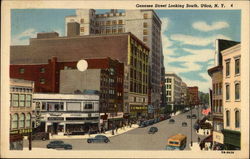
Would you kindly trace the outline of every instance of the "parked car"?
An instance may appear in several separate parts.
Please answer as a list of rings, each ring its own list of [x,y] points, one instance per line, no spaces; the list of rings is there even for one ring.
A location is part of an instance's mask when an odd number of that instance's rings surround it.
[[[140,123],[139,128],[143,128],[147,126],[145,122],[141,122],[143,123]]]
[[[88,138],[87,141],[89,143],[95,143],[93,142],[99,143],[103,142],[106,143],[110,142],[109,138],[103,135],[97,135],[93,138]]]
[[[168,115],[167,114],[166,119],[170,119],[171,117],[172,116]]]
[[[64,148],[65,150],[68,149],[72,149],[72,145],[68,144],[65,144],[63,141],[59,140],[54,140],[56,141],[51,141],[48,145],[47,143],[47,148],[50,149],[50,148],[54,149],[59,148]]]
[[[156,127],[151,127],[148,132],[148,134],[153,134],[157,132],[158,132],[158,128]]]
[[[32,133],[32,138],[30,139],[35,140],[41,140],[46,141],[44,140],[49,140],[49,133],[45,132],[38,132],[33,134]]]
[[[182,122],[182,127],[187,127],[187,123],[186,122]]]
[[[187,119],[190,119],[192,117],[189,115],[187,115]]]
[[[169,122],[170,123],[175,123],[175,120],[174,119],[170,119]]]
[[[192,116],[192,119],[196,119],[197,117],[194,113]]]

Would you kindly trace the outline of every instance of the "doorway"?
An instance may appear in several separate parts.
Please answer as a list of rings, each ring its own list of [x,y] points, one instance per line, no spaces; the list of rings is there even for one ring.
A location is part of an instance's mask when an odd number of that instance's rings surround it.
[[[53,125],[53,132],[54,134],[58,134],[58,123],[53,123],[52,127]]]

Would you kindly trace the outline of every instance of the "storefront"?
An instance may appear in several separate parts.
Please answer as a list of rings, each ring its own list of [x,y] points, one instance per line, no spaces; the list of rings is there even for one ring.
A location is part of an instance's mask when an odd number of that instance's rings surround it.
[[[226,150],[240,150],[241,144],[241,133],[238,131],[234,131],[225,129],[223,130],[222,131],[222,132],[224,136],[224,145]]]
[[[26,136],[33,131],[32,130],[31,128],[26,128],[28,129],[11,130],[10,133],[10,150],[23,150],[23,136]]]

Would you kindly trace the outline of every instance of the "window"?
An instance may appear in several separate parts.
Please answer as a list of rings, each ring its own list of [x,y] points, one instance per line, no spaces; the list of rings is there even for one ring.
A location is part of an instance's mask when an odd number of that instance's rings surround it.
[[[46,110],[46,102],[42,102],[42,110]]]
[[[25,105],[25,95],[24,94],[20,94],[19,97],[19,105],[20,107],[24,107]]]
[[[167,78],[167,83],[171,83],[173,81],[169,78]]]
[[[12,98],[12,103],[14,107],[18,107],[19,105],[19,94],[13,94],[12,96],[13,100]]]
[[[226,112],[226,126],[228,126],[229,128],[230,124],[230,111],[228,109]]]
[[[122,33],[123,32],[123,28],[119,28],[118,31],[118,33]]]
[[[81,27],[80,30],[80,32],[84,32],[84,27]]]
[[[19,128],[24,128],[25,120],[25,116],[23,112],[20,116],[19,123]]]
[[[148,18],[148,14],[146,13],[144,13],[143,16],[144,19],[147,19]]]
[[[148,23],[146,22],[144,22],[143,25],[144,28],[147,28],[148,27]]]
[[[20,68],[19,71],[20,74],[24,74],[25,70],[24,68]]]
[[[40,73],[45,73],[45,68],[40,68]]]
[[[143,31],[143,35],[148,35],[148,32],[145,28]]]
[[[26,116],[26,120],[25,124],[26,128],[29,128],[31,125],[31,116],[29,112]]]
[[[230,62],[228,60],[226,63],[226,76],[229,76],[230,74]]]
[[[84,110],[85,109],[93,109],[93,104],[92,103],[89,103],[85,104]]]
[[[106,34],[110,34],[111,32],[111,30],[110,29],[106,29]]]
[[[123,20],[119,20],[118,23],[119,24],[123,24]]]
[[[240,98],[240,85],[241,84],[237,83],[235,85],[235,100],[239,100]]]
[[[45,79],[43,78],[40,79],[40,84],[45,84]]]
[[[26,95],[26,107],[31,107],[31,95],[27,94]]]
[[[223,94],[222,93],[222,83],[219,83],[219,89],[218,87],[219,95]]]
[[[114,19],[112,22],[113,25],[116,25],[117,23],[116,19],[115,21]]]
[[[110,21],[106,21],[106,25],[110,25],[112,23]]]
[[[148,40],[147,36],[144,36],[143,38],[143,42],[147,42]]]
[[[80,22],[82,25],[84,23],[84,19],[81,19]]]
[[[240,113],[237,109],[237,111],[235,111],[235,128],[239,128],[240,126]]]
[[[112,30],[112,33],[116,33],[117,31],[114,27]]]
[[[226,100],[229,100],[230,98],[230,86],[228,85],[226,85]]]
[[[240,59],[235,59],[235,73],[236,75],[240,73]]]
[[[12,119],[11,128],[13,129],[17,129],[18,127],[18,114],[14,114],[13,116],[12,114]]]

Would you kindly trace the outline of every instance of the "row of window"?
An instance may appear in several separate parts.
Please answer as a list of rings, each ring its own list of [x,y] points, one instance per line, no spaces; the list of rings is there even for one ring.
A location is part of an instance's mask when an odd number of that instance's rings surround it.
[[[136,82],[130,81],[130,92],[140,93],[147,94],[147,86],[145,85],[139,84]]]
[[[172,87],[172,85],[171,84],[167,84],[166,87],[166,89],[171,89]]]
[[[32,92],[32,88],[16,87],[11,87],[10,90],[12,92],[18,92],[31,93]]]
[[[172,79],[171,78],[167,78],[166,82],[168,83],[172,83]]]
[[[41,110],[46,111],[64,111],[64,102],[42,102],[42,105]],[[75,110],[80,111],[81,109],[81,103],[79,102],[67,102],[66,105],[66,111],[73,111]],[[83,108],[86,109],[93,109],[93,103],[89,102],[91,103],[84,103]],[[36,102],[36,107],[40,107],[40,102]]]
[[[11,93],[10,96],[10,105],[13,107],[31,107],[32,95],[30,94],[23,94]]]
[[[236,58],[234,62],[235,66],[234,64],[234,68],[235,70],[234,71],[235,75],[239,75],[240,73],[240,58]],[[227,59],[226,62],[226,76],[230,76],[231,72],[230,67],[230,59]]]
[[[234,90],[235,100],[240,100],[240,83],[235,83],[234,87],[236,88]],[[225,88],[226,86],[226,100],[229,101],[230,99],[230,85],[228,84],[226,84]]]
[[[240,112],[241,111],[237,110],[233,113],[235,113],[235,119],[234,117],[235,124],[235,128],[239,128],[240,126]],[[228,109],[226,112],[226,126],[229,127],[230,127],[231,122],[230,119],[231,121],[230,113],[231,113]]]
[[[16,113],[12,115],[11,116],[11,129],[26,128],[30,128],[31,126],[31,114],[29,113],[25,115],[26,114],[22,113],[19,115]]]
[[[24,74],[25,72],[25,68],[19,68],[19,72],[20,74]],[[46,71],[44,67],[40,68],[39,69],[40,74],[41,73],[45,73],[45,71]]]
[[[215,84],[214,82],[213,87],[213,94],[216,95],[221,95],[222,93],[222,83],[217,83]]]

